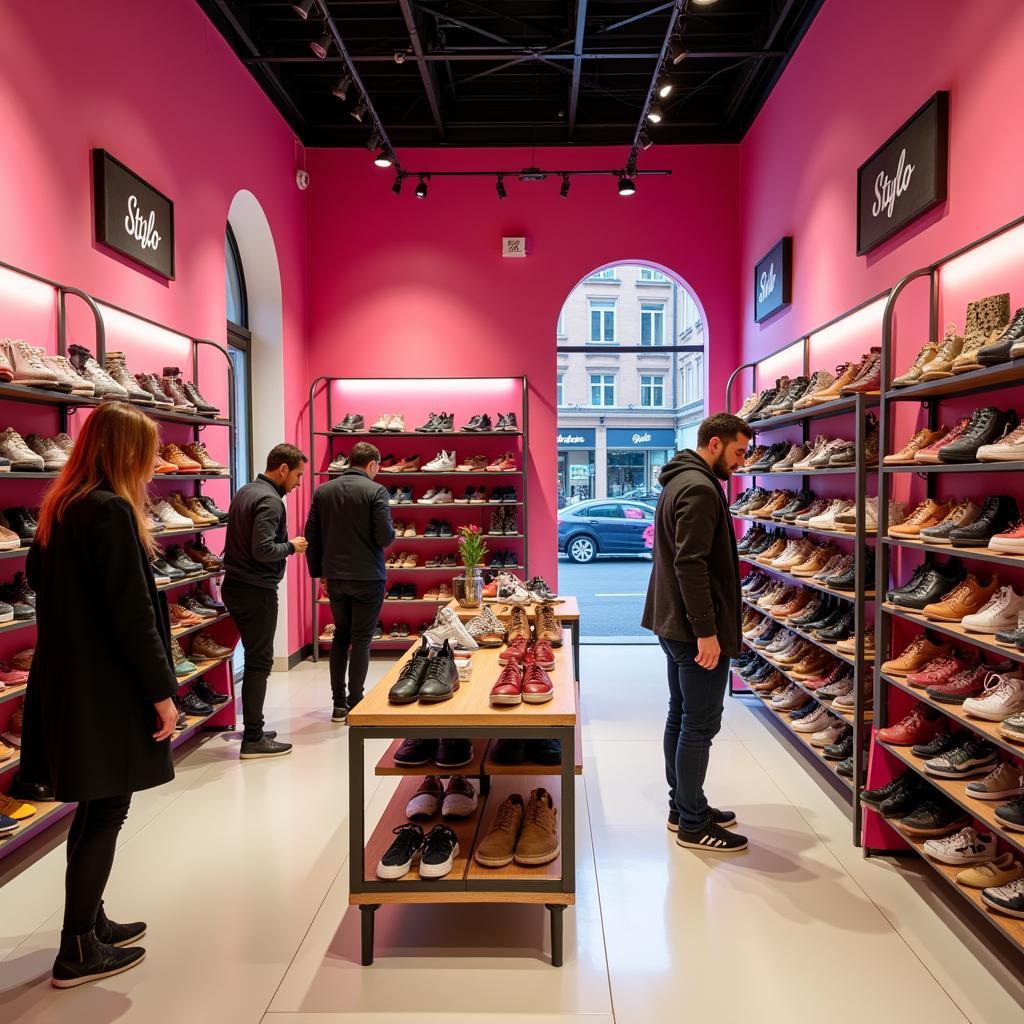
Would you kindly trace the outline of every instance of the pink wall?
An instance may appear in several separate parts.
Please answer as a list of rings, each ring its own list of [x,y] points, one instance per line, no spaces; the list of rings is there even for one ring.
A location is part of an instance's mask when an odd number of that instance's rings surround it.
[[[305,203],[293,180],[298,150],[288,127],[194,2],[126,4],[116,0],[49,4],[45,12],[23,5],[0,5],[0,132],[4,140],[4,158],[0,163],[0,259],[80,288],[188,334],[223,341],[225,317],[224,228],[232,199],[241,188],[251,191],[263,206],[277,247],[284,301],[286,439],[304,443],[296,425],[307,386],[305,359]],[[177,281],[167,283],[93,245],[90,149],[96,145],[107,149],[175,201]],[[160,369],[164,355],[143,336],[124,338],[128,331],[108,342],[110,348],[124,348],[138,369]],[[35,341],[53,350],[52,320],[41,316]],[[298,649],[303,636],[296,608],[291,623],[289,648]],[[292,520],[299,523],[301,502],[297,496],[289,507]]]
[[[391,193],[392,174],[376,168],[365,151],[310,151],[310,373],[361,376],[422,376],[527,375],[530,383],[530,569],[555,579],[557,573],[556,542],[553,529],[556,494],[555,326],[561,305],[578,280],[602,264],[624,260],[651,261],[682,277],[705,307],[710,342],[709,395],[722,396],[726,377],[737,359],[739,297],[736,290],[737,154],[735,147],[652,148],[642,166],[673,169],[672,177],[641,179],[638,194],[628,199],[617,197],[614,179],[575,179],[568,199],[559,198],[559,179],[533,184],[508,181],[508,199],[498,201],[493,179],[433,179],[426,201],[413,197],[414,182],[406,182],[400,197]],[[537,165],[573,168],[619,166],[622,150],[492,151],[401,152],[408,168],[481,169]],[[501,259],[502,235],[527,236],[527,259]],[[435,405],[444,407],[442,385]]]
[[[1024,8],[1012,1],[965,4],[956,0],[934,0],[926,4],[865,0],[857,4],[828,0],[740,148],[740,285],[743,352],[748,359],[772,350],[895,283],[903,275],[1021,214],[1019,113],[1013,104],[1020,91],[1020,54],[1024,41]],[[949,200],[866,257],[856,257],[855,187],[857,167],[937,89],[951,90]],[[753,322],[752,278],[755,262],[784,234],[794,235],[794,304],[760,327]],[[952,317],[964,323],[962,306]]]

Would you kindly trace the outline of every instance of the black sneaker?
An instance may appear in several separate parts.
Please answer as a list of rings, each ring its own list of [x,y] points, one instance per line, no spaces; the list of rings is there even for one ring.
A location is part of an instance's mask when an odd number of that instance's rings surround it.
[[[115,975],[134,967],[145,958],[145,950],[140,947],[129,947],[123,948],[100,942],[93,929],[83,935],[75,935],[62,931],[60,948],[53,965],[51,983],[55,987],[63,989],[75,987],[86,983]]]
[[[939,731],[929,742],[922,744],[917,744],[911,747],[911,753],[916,757],[926,759],[934,757],[949,751],[959,743],[961,736]]]
[[[144,937],[147,929],[145,922],[119,923],[111,921],[107,918],[101,901],[96,923],[94,930],[97,938],[101,943],[118,947],[128,946]]]
[[[676,842],[678,846],[722,853],[736,852],[746,849],[748,844],[745,836],[729,832],[710,820],[704,829],[693,832],[678,829]]]
[[[1005,805],[995,808],[995,815],[1000,824],[1013,831],[1024,832],[1024,796],[1020,796]]]
[[[899,821],[900,826],[909,834],[916,836],[942,836],[956,831],[970,823],[970,816],[963,812],[958,805],[936,793],[934,796],[927,797],[912,811]]]
[[[241,741],[240,759],[251,759],[281,756],[291,752],[293,746],[289,743],[281,742],[271,738],[265,733],[259,741]]]
[[[439,768],[452,768],[465,766],[473,760],[473,747],[471,739],[440,739],[434,761]]]
[[[1008,529],[1014,524],[1020,521],[1021,516],[1015,499],[1007,495],[994,495],[987,498],[977,518],[966,526],[958,527],[950,531],[949,538],[953,547],[987,547],[991,538],[996,534]]]
[[[997,763],[997,750],[990,742],[971,736],[957,746],[925,762],[924,769],[928,774],[943,778],[969,778],[988,773]]]
[[[350,709],[347,705],[333,705],[331,720],[333,722],[346,722]]]
[[[878,811],[890,800],[903,796],[912,791],[916,792],[922,789],[923,785],[918,776],[911,770],[907,769],[884,786],[869,790],[863,790],[860,795],[861,802],[866,806]]]
[[[828,744],[823,748],[823,756],[828,760],[840,761],[852,757],[853,751],[853,732],[851,731],[845,735],[838,743]]]
[[[173,567],[177,569],[186,576],[198,575],[204,572],[203,565],[190,559],[179,545],[170,545],[165,551],[165,560]]]
[[[152,560],[151,565],[155,575],[167,578],[174,582],[184,579],[186,575],[183,571],[171,565],[162,557],[157,557]]]
[[[721,827],[726,828],[734,826],[737,820],[735,812],[728,810],[721,810],[713,807],[709,807],[709,815],[712,823]],[[670,810],[667,822],[667,827],[670,831],[677,832],[679,816],[677,810]]]
[[[406,738],[400,745],[394,756],[395,764],[402,767],[417,767],[431,763],[434,759],[438,749],[439,740],[432,738]]]
[[[424,834],[420,825],[408,822],[393,829],[396,838],[381,858],[376,869],[377,877],[386,880],[395,880],[404,877],[410,870],[414,861],[424,846]]]
[[[430,412],[427,422],[414,428],[416,432],[436,432],[441,429],[438,425],[440,418],[438,413]]]
[[[479,414],[473,416],[467,424],[461,428],[464,431],[473,432],[492,431],[492,425],[490,417],[486,414]]]
[[[526,748],[525,741],[518,739],[497,739],[492,742],[489,751],[489,757],[499,764],[506,765],[513,765],[522,764],[526,759]]]
[[[526,741],[526,759],[531,762],[550,766],[561,765],[562,747],[559,739],[537,739]]]
[[[853,779],[854,769],[853,756],[852,755],[843,759],[837,764],[835,769],[838,774],[849,779]]]
[[[459,854],[460,850],[456,834],[450,827],[437,824],[424,839],[419,869],[420,877],[429,879],[445,877],[452,869],[455,859]]]
[[[179,698],[181,710],[191,716],[207,716],[213,713],[214,709],[211,705],[205,702],[193,689],[189,689]]]

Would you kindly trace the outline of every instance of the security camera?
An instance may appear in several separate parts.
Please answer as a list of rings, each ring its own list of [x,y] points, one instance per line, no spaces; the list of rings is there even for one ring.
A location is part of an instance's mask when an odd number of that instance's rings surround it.
[[[304,169],[299,168],[296,172],[296,184],[300,190],[304,191],[309,188],[310,180],[309,173]]]

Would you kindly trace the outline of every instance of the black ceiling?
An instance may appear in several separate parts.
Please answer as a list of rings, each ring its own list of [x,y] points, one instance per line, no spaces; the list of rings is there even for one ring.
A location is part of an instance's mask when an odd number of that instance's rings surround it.
[[[359,124],[350,114],[360,95],[353,87],[344,102],[330,92],[347,67],[336,43],[322,60],[313,55],[309,44],[326,30],[322,11],[327,10],[356,73],[393,146],[576,145],[629,145],[634,142],[678,10],[685,58],[671,69],[676,89],[664,103],[664,120],[649,130],[655,143],[734,142],[743,136],[824,0],[673,0],[313,0],[308,21],[297,16],[291,0],[197,0],[305,144],[313,146],[361,146],[368,140],[372,115]]]

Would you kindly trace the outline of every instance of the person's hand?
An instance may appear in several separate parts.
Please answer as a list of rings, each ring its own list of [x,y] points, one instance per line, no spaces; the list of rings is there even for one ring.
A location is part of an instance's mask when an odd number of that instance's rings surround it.
[[[295,553],[300,554],[304,553],[308,547],[308,542],[304,537],[300,536],[291,539],[290,543],[295,547]]]
[[[153,734],[154,740],[161,741],[168,738],[173,734],[177,720],[178,712],[173,700],[169,698],[154,704],[159,724],[158,731]]]
[[[716,667],[721,655],[721,649],[716,635],[706,637],[697,637],[698,652],[695,661],[704,669],[711,670]]]

